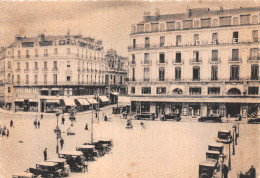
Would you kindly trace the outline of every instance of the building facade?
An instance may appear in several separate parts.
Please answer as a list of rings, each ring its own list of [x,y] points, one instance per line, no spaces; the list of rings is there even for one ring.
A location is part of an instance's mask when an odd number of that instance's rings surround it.
[[[15,42],[1,54],[5,56],[1,63],[0,67],[4,73],[5,77],[4,82],[4,89],[5,93],[4,100],[5,105],[13,109],[25,111],[35,111],[46,112],[54,110],[61,99],[69,100],[90,97],[97,93],[100,95],[108,95],[105,90],[105,77],[106,63],[102,41],[96,41],[92,38],[79,35],[71,35],[68,31],[67,35],[59,36],[46,36],[42,34],[36,37],[27,38],[25,37],[16,37]],[[66,106],[67,101],[65,101]]]
[[[117,95],[120,94],[126,94],[127,92],[126,82],[125,81],[127,77],[128,72],[128,59],[127,57],[123,57],[117,54],[117,51],[113,49],[109,49],[106,54],[107,68],[106,73],[105,82],[107,86],[108,93],[111,93],[110,99],[112,104],[117,102]]]
[[[239,113],[243,118],[254,117],[260,117],[259,76],[259,69],[260,59],[259,55],[260,7],[253,8],[227,9],[220,8],[219,10],[201,9],[189,9],[186,13],[161,15],[158,11],[153,16],[146,12],[142,22],[132,25],[132,30],[130,35],[129,58],[129,72],[128,93],[131,98],[132,111],[140,113],[145,112],[150,112],[158,114],[171,113],[179,113],[183,116],[194,117],[198,117],[212,115],[221,115],[227,117],[236,117]]]

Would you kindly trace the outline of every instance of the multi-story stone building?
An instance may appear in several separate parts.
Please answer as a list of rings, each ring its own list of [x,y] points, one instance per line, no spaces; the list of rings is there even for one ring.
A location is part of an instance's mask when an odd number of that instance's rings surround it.
[[[219,8],[219,10],[201,9],[189,9],[187,13],[161,15],[157,11],[153,17],[148,13],[144,14],[143,21],[137,24],[132,25],[132,31],[130,35],[131,45],[129,48],[129,75],[128,92],[131,98],[132,110],[138,112],[167,113],[179,113],[183,116],[189,116],[193,117],[204,116],[215,114],[220,114],[226,117],[228,116],[235,117],[240,113],[243,118],[250,117],[260,117],[259,76],[259,66],[260,62],[259,51],[260,11],[259,7],[252,8],[228,9]]]
[[[70,35],[68,31],[67,35],[61,36],[46,36],[42,34],[36,37],[17,37],[14,43],[3,51],[5,55],[4,62],[1,58],[1,64],[0,68],[4,70],[5,76],[5,96],[4,103],[10,107],[25,111],[39,111],[43,112],[55,110],[55,109],[60,101],[64,101],[65,105],[69,106],[75,105],[74,100],[78,99],[79,103],[87,105],[86,101],[79,99],[91,98],[95,93],[99,93],[99,95],[106,95],[105,90],[105,68],[106,64],[102,41],[95,41],[95,39],[88,37],[83,37],[80,35]]]
[[[107,86],[108,92],[109,93],[111,93],[110,99],[112,103],[116,103],[118,94],[126,94],[126,89],[127,89],[126,85],[125,80],[127,76],[128,62],[128,58],[126,57],[119,56],[115,50],[114,49],[110,49],[109,51],[108,49],[106,56],[107,66],[105,82]]]

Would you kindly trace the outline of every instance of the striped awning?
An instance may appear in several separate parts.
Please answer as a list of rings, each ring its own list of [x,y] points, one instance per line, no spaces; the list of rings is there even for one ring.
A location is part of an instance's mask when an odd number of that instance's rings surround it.
[[[99,99],[103,102],[109,102],[110,100],[106,97],[108,96],[99,96]]]
[[[76,106],[74,100],[75,99],[68,98],[63,100],[65,101],[64,102],[66,106]]]
[[[85,99],[77,99],[80,104],[86,106],[90,105],[90,103]]]
[[[95,99],[89,98],[86,100],[91,104],[98,104],[98,103]]]

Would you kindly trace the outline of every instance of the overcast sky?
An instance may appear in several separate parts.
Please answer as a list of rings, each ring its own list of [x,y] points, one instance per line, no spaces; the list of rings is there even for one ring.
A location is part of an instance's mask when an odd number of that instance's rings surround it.
[[[35,36],[41,33],[45,33],[47,35],[65,35],[69,27],[71,34],[81,34],[84,36],[90,36],[103,41],[104,47],[106,51],[112,48],[117,50],[119,55],[127,56],[127,47],[129,44],[129,36],[132,24],[142,21],[144,11],[150,11],[152,15],[157,7],[159,9],[161,14],[186,12],[188,7],[191,8],[199,8],[204,7],[212,9],[219,9],[220,5],[226,8],[236,8],[243,7],[260,6],[260,0],[254,1],[184,1],[180,0],[178,1],[169,1],[151,2],[147,1],[109,2],[86,2],[82,1],[64,2],[4,2],[0,2],[0,46],[6,46],[12,42],[17,34],[28,37]]]

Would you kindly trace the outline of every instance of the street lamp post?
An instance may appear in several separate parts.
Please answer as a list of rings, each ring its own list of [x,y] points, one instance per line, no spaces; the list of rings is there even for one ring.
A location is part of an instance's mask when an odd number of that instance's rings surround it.
[[[53,131],[56,132],[56,141],[57,139],[56,151],[57,155],[59,153],[59,149],[58,140],[61,133],[61,132],[58,125],[58,120],[60,113],[61,112],[57,112],[56,115],[57,121],[57,125],[55,130]]]
[[[223,178],[223,165],[225,157],[225,155],[223,153],[219,155],[221,163],[221,178]]]
[[[229,146],[229,158],[228,165],[230,171],[231,169],[231,154],[230,145],[232,141],[232,137],[230,135],[229,138],[229,144],[228,142]]]
[[[232,155],[235,155],[235,131],[233,129],[233,141],[232,139],[233,150]]]
[[[237,137],[239,137],[239,129],[240,123],[238,123],[237,126],[238,126],[238,130]]]
[[[92,107],[92,111],[91,124],[91,142],[93,145],[93,109],[94,103],[93,105],[94,99],[94,97],[95,93],[93,94]]]

